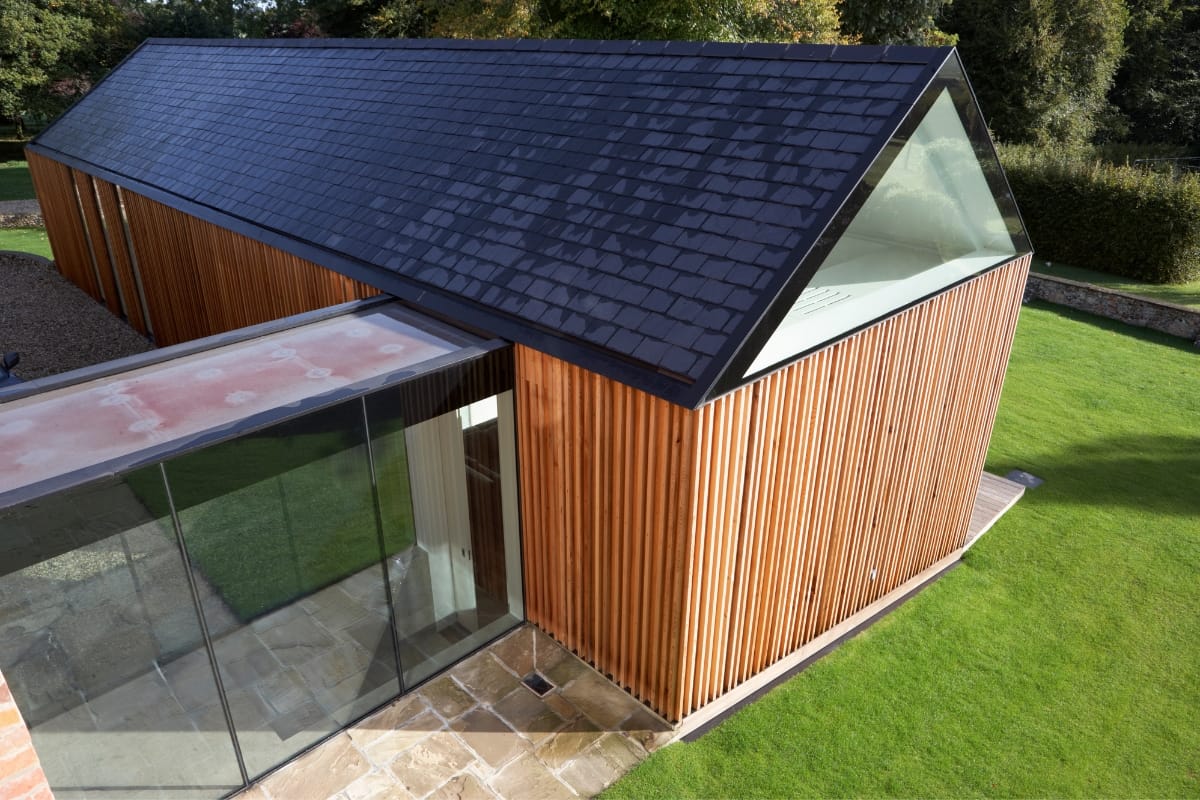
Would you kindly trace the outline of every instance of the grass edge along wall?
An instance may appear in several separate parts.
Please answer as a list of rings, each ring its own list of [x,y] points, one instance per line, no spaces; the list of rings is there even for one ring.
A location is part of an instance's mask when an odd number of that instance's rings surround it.
[[[963,546],[1004,377],[1030,258],[1024,255],[692,411],[518,345],[517,349],[518,436],[527,617],[671,721],[677,722],[882,597]]]

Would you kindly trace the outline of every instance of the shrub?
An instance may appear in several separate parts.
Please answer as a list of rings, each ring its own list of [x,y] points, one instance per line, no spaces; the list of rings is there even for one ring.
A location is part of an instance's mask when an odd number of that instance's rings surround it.
[[[0,139],[0,162],[25,160],[24,148],[29,143],[24,140],[10,140]]]
[[[1037,253],[1044,258],[1154,283],[1180,282],[1200,278],[1200,175],[1175,176],[1097,160],[1090,152],[1008,145],[1000,148],[1000,156]]]

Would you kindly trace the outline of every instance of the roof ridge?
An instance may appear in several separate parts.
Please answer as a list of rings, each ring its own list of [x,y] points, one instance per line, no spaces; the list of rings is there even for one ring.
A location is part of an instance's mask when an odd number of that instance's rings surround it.
[[[947,53],[954,48],[947,46],[937,47],[791,43],[660,40],[612,40],[520,38],[505,39],[407,38],[322,38],[297,39],[191,38],[149,38],[142,46],[165,46],[406,50],[460,50],[550,52],[589,54],[764,59],[778,59],[859,63],[880,62],[927,63],[935,59],[938,52]]]

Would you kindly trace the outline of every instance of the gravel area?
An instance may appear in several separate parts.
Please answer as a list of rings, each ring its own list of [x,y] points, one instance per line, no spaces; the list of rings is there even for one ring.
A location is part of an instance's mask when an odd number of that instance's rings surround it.
[[[26,380],[55,374],[154,349],[148,341],[94,300],[61,276],[50,262],[37,256],[0,251],[0,351],[19,351],[22,360],[13,373]]]

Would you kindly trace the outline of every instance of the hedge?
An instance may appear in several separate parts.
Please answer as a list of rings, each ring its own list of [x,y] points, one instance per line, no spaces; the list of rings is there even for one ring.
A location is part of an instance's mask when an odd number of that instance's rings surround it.
[[[0,139],[0,162],[8,161],[25,160],[25,156],[24,149],[28,142],[23,140],[10,140]]]
[[[1086,151],[1072,151],[1010,145],[999,148],[1000,156],[1035,249],[1042,258],[1153,283],[1174,283],[1200,278],[1200,175],[1175,177],[1159,172],[1102,162]]]

